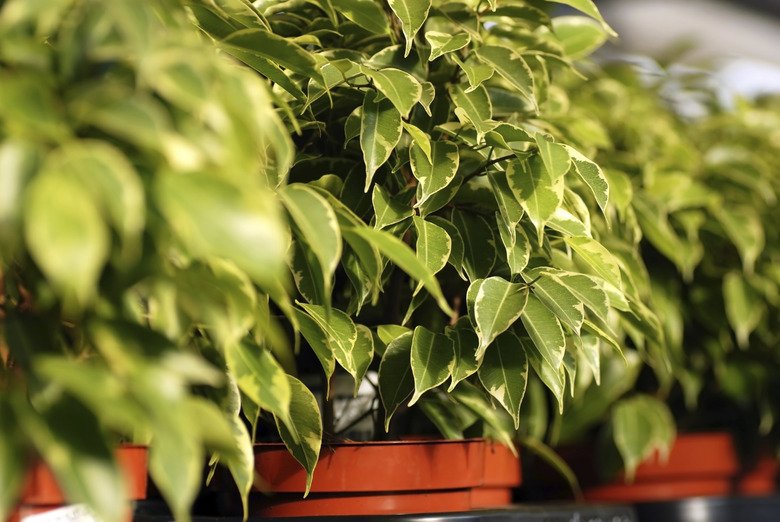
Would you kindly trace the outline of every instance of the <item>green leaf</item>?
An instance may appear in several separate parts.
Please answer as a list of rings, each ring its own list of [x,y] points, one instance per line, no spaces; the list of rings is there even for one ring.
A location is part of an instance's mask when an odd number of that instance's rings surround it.
[[[73,313],[88,306],[97,294],[98,281],[109,254],[110,244],[110,235],[93,195],[77,180],[60,171],[50,170],[38,175],[27,188],[24,211],[24,235],[30,255],[60,295],[67,313]]]
[[[543,237],[543,229],[547,221],[552,217],[563,201],[564,186],[563,178],[553,179],[541,161],[536,157],[529,161],[514,161],[509,164],[507,171],[508,182],[537,231],[540,241]]]
[[[122,249],[119,255],[119,262],[134,262],[140,254],[141,246],[141,234],[144,227],[146,207],[142,181],[128,159],[118,150],[104,142],[83,140],[68,145],[51,154],[47,160],[45,170],[61,172],[64,176],[72,176],[91,192],[93,201],[101,210],[105,221],[110,222],[122,240]]]
[[[330,0],[334,8],[340,13],[366,30],[375,34],[387,34],[389,31],[388,19],[385,13],[377,3],[369,0]]]
[[[415,383],[411,363],[413,332],[409,331],[397,337],[389,343],[381,360],[378,372],[378,382],[379,392],[385,412],[385,431],[389,431],[390,420],[400,405],[415,392]]]
[[[261,57],[301,75],[313,79],[322,85],[326,84],[314,55],[289,39],[259,28],[248,28],[235,32],[221,41],[223,45],[261,56]]]
[[[507,417],[501,414],[501,410],[496,409],[488,400],[483,390],[472,384],[468,381],[463,380],[459,384],[451,393],[451,397],[457,402],[466,407],[485,422],[488,426],[494,430],[496,439],[503,444],[512,447],[514,443],[512,437],[506,428],[506,423],[504,422]]]
[[[413,220],[417,236],[416,248],[417,256],[424,265],[434,274],[443,269],[447,265],[452,247],[452,241],[446,231],[442,228],[414,215]]]
[[[302,241],[293,241],[292,250],[292,255],[290,259],[290,266],[295,284],[303,298],[310,303],[329,306],[330,293],[330,289],[326,289],[326,284],[321,266],[318,260]]]
[[[531,253],[531,246],[527,236],[522,226],[512,226],[507,224],[504,219],[497,215],[497,221],[500,237],[506,251],[507,265],[512,275],[521,274],[528,264]]]
[[[425,38],[431,47],[431,52],[428,60],[432,61],[441,56],[461,49],[470,43],[472,37],[467,33],[461,33],[451,34],[434,31],[426,31]]]
[[[761,219],[755,209],[750,207],[741,207],[718,205],[713,208],[713,214],[720,223],[729,238],[734,244],[739,252],[745,272],[749,275],[753,272],[756,260],[761,255],[766,243],[764,229]]]
[[[451,249],[448,261],[450,265],[454,267],[465,281],[466,277],[463,273],[463,263],[465,247],[462,237],[458,229],[448,220],[441,216],[426,216],[426,220],[436,225],[445,230],[451,241]]]
[[[603,45],[607,39],[607,35],[603,27],[593,20],[580,16],[561,16],[553,18],[552,23],[553,31],[563,47],[564,54],[571,59],[578,59],[586,57]]]
[[[363,227],[354,229],[353,232],[374,246],[378,248],[380,252],[413,278],[421,282],[431,295],[435,298],[440,309],[449,316],[453,313],[443,294],[438,280],[425,265],[418,260],[413,250],[404,242],[392,235],[383,231]]]
[[[600,167],[576,150],[569,146],[562,145],[568,152],[570,156],[576,172],[591,190],[602,212],[606,212],[606,208],[609,200],[609,184],[605,175]]]
[[[726,315],[730,325],[735,332],[739,346],[744,349],[749,347],[749,336],[756,328],[760,322],[764,311],[763,302],[759,299],[756,291],[750,286],[741,273],[732,270],[723,277],[723,293]]]
[[[508,227],[514,229],[523,217],[524,211],[520,203],[516,198],[509,184],[506,174],[498,172],[489,172],[487,177],[489,181],[501,215]]]
[[[491,78],[495,74],[495,69],[491,64],[482,63],[474,59],[469,59],[462,61],[458,58],[456,54],[452,54],[451,57],[466,75],[469,82],[469,87],[467,91],[475,89]]]
[[[519,339],[512,331],[507,331],[496,338],[489,350],[486,351],[478,373],[480,381],[488,392],[504,407],[514,420],[515,430],[519,429],[521,404],[525,393],[528,376],[528,361]]]
[[[113,450],[109,445],[94,414],[80,403],[66,396],[59,396],[50,401],[42,411],[35,411],[26,401],[15,404],[15,416],[38,454],[53,472],[57,482],[69,503],[84,503],[99,517],[107,522],[120,522],[125,515],[125,491],[122,473],[113,455]],[[185,487],[177,503],[170,503],[172,510],[193,500],[194,494],[191,487]],[[180,469],[186,464],[182,463],[176,467]],[[182,520],[187,520],[185,511]]]
[[[372,81],[375,87],[391,101],[403,118],[408,118],[411,110],[415,104],[419,102],[422,95],[422,87],[418,81],[410,74],[399,69],[391,68],[387,68],[379,70],[375,70],[364,66],[360,66],[360,71]]]
[[[574,216],[571,212],[563,208],[558,208],[546,223],[549,228],[556,231],[569,236],[583,236],[592,237],[590,226],[578,218]]]
[[[614,255],[598,242],[591,238],[583,236],[563,237],[563,240],[572,248],[592,271],[619,290],[623,288],[621,273],[618,262]]]
[[[4,394],[0,399],[0,460],[3,464],[0,468],[0,482],[3,486],[0,490],[0,520],[8,520],[18,500],[18,496],[21,494],[25,479],[25,463],[22,434],[18,427],[18,422],[15,418],[8,396]]]
[[[300,183],[286,185],[279,193],[287,209],[304,238],[308,246],[316,257],[322,271],[323,289],[325,294],[323,304],[329,307],[333,276],[341,258],[342,246],[342,240],[336,214],[325,198],[312,189]]]
[[[203,174],[171,175],[158,176],[153,188],[156,201],[167,222],[192,255],[206,258],[215,257],[232,261],[260,285],[267,288],[273,288],[285,281],[287,253],[289,242],[288,230],[281,216],[281,208],[269,190],[247,184],[239,187],[218,178]]]
[[[537,132],[534,137],[541,157],[547,171],[554,181],[566,174],[570,168],[571,162],[570,156],[566,149],[563,145],[547,140],[542,133]]]
[[[225,350],[225,356],[228,368],[242,392],[261,408],[275,414],[286,424],[290,422],[290,403],[292,399],[292,392],[285,372],[268,350],[256,345],[250,345],[245,342],[238,342],[227,346]]]
[[[308,495],[321,448],[323,431],[320,412],[317,399],[305,385],[293,376],[286,375],[289,387],[292,392],[292,400],[290,406],[290,423],[282,423],[276,416],[276,423],[280,436],[292,455],[303,467],[307,473],[307,479],[304,497]]]
[[[354,377],[356,391],[362,381],[373,354],[373,343],[366,343],[364,330],[359,330],[357,326],[347,314],[337,309],[332,309],[329,315],[327,310],[321,306],[299,303],[302,308],[314,319],[326,335],[328,344],[333,352],[336,360],[345,370]]]
[[[465,90],[463,84],[457,84],[450,87],[449,91],[451,99],[456,104],[455,114],[462,123],[466,124],[470,123],[477,131],[477,141],[480,142],[486,133],[490,131],[496,125],[492,120],[492,108],[487,90],[484,85],[480,85],[471,90]]]
[[[298,320],[300,331],[306,341],[312,349],[323,368],[326,379],[328,383],[335,370],[335,356],[328,343],[327,337],[324,331],[319,327],[318,323],[307,314],[299,309],[294,309]]]
[[[529,362],[540,379],[548,388],[552,392],[558,403],[559,409],[559,414],[563,412],[565,388],[565,378],[564,369],[562,364],[556,367],[552,366],[548,360],[543,355],[538,345],[528,337],[519,337]]]
[[[431,0],[389,0],[388,3],[392,10],[400,20],[402,24],[402,30],[405,36],[406,42],[404,56],[408,56],[411,50],[412,44],[415,36],[427,18],[429,10],[432,4]]]
[[[433,164],[432,147],[430,137],[418,127],[404,121],[403,124],[404,130],[411,136],[413,143],[421,149],[429,163]]]
[[[545,270],[540,272],[544,274],[546,278],[559,282],[567,288],[574,296],[594,313],[602,322],[607,323],[607,318],[609,311],[609,300],[607,294],[597,280],[588,275],[562,271]]]
[[[418,401],[423,393],[443,383],[450,377],[454,359],[454,350],[452,341],[445,335],[435,333],[419,325],[413,332],[411,352],[411,366],[414,379],[414,393],[409,403],[409,407]]]
[[[613,408],[611,417],[614,441],[623,460],[626,472],[626,477],[629,482],[633,480],[636,469],[641,462],[652,455],[656,450],[661,453],[661,461],[664,462],[676,437],[676,432],[674,418],[665,403],[648,395],[638,395],[618,401]]]
[[[553,312],[549,310],[535,294],[531,293],[528,297],[526,305],[521,314],[521,319],[526,331],[534,343],[541,355],[551,368],[558,370],[561,366],[566,345],[563,331],[557,318]]]
[[[578,336],[584,319],[584,304],[574,292],[560,279],[545,271],[529,271],[528,278],[540,277],[533,282],[533,294],[564,323],[568,325]]]
[[[523,96],[534,108],[534,110],[538,110],[537,102],[534,94],[535,88],[533,74],[530,68],[521,54],[511,48],[497,45],[485,45],[475,50],[478,59],[491,66]]]
[[[433,141],[431,147],[430,155],[433,161],[429,160],[423,148],[415,142],[410,148],[410,162],[413,175],[419,181],[416,207],[420,207],[432,196],[447,187],[454,180],[459,164],[458,145],[447,141]]]
[[[445,334],[453,343],[455,358],[451,373],[451,382],[448,391],[452,391],[459,382],[473,374],[478,370],[480,364],[476,357],[479,341],[478,337],[472,328],[468,317],[462,317],[453,328],[449,326],[445,328]]]
[[[613,37],[618,37],[617,33],[606,23],[598,9],[592,0],[546,0],[549,2],[553,2],[568,5],[590,16],[599,21],[606,32]]]
[[[389,99],[384,98],[376,102],[377,94],[369,90],[365,96],[361,112],[360,127],[360,142],[366,169],[366,176],[365,193],[370,187],[374,174],[379,167],[387,161],[401,138],[403,126],[400,113]]]
[[[452,214],[452,222],[458,230],[463,240],[465,249],[464,254],[463,267],[471,282],[489,276],[496,262],[496,241],[493,231],[487,222],[482,216],[464,211],[454,210]]]
[[[384,228],[402,221],[412,216],[414,213],[412,207],[396,198],[392,198],[383,187],[378,184],[374,186],[372,194],[372,200],[375,216],[374,227],[378,229]]]
[[[487,348],[496,337],[508,329],[521,316],[529,298],[529,291],[527,285],[519,283],[511,283],[499,277],[495,276],[481,281],[474,299],[473,307],[470,311],[479,339],[479,345],[476,355],[477,360],[482,358]]]

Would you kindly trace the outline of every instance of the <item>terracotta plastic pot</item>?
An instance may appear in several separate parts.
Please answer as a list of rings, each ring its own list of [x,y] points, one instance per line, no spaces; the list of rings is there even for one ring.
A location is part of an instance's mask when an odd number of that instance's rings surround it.
[[[8,522],[17,522],[28,516],[56,509],[64,506],[66,502],[64,495],[52,471],[43,462],[36,462],[28,472],[19,507],[12,513]],[[137,445],[123,445],[117,451],[116,455],[128,487],[127,496],[128,500],[140,500],[146,498],[147,480],[147,458],[148,450],[147,446]],[[130,513],[128,519],[132,518]]]
[[[492,508],[506,506],[512,504],[515,489],[522,485],[522,473],[519,452],[517,456],[506,446],[496,442],[487,442],[485,446],[483,480],[481,486],[472,489],[471,499],[473,508]]]
[[[317,516],[376,515],[409,513],[465,511],[471,509],[471,488],[481,485],[483,468],[485,442],[479,438],[461,441],[433,440],[387,442],[351,442],[328,445],[322,448],[309,495],[303,499],[306,474],[282,444],[263,444],[255,446],[255,468],[267,492],[253,495],[250,501],[250,516]]]
[[[777,485],[778,471],[780,466],[776,457],[769,452],[766,452],[762,454],[754,465],[740,475],[735,486],[736,493],[746,496],[755,496],[770,495],[777,492]]]
[[[662,463],[656,455],[639,465],[633,483],[626,483],[622,477],[608,484],[583,484],[583,492],[587,500],[617,502],[645,502],[680,499],[690,497],[730,495],[733,490],[733,482],[739,470],[739,463],[732,438],[729,434],[720,432],[711,433],[683,434],[678,436],[670,452],[668,461]]]

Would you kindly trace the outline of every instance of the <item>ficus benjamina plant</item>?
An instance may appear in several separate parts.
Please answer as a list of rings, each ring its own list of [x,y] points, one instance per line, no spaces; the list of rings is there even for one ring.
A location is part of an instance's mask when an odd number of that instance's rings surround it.
[[[314,0],[309,1],[183,0],[54,0],[47,3],[7,0],[0,5],[0,276],[2,284],[0,403],[0,453],[3,457],[0,518],[4,518],[18,494],[29,454],[49,462],[71,502],[85,502],[106,522],[121,518],[122,479],[111,452],[120,439],[150,442],[150,474],[178,520],[187,520],[207,454],[229,468],[246,503],[253,477],[252,442],[270,426],[306,470],[311,482],[324,436],[334,435],[301,372],[312,360],[326,387],[336,374],[351,375],[357,391],[369,370],[377,371],[377,424],[388,433],[406,410],[422,412],[445,437],[488,436],[512,446],[519,436],[534,440],[540,427],[528,428],[526,410],[549,394],[558,413],[579,394],[578,375],[600,380],[603,360],[631,367],[630,347],[665,346],[666,333],[652,305],[649,276],[642,268],[637,242],[625,237],[626,178],[596,163],[601,127],[584,117],[574,94],[586,57],[614,34],[590,0],[548,1]],[[567,4],[573,14],[554,16],[558,4]]]
[[[573,109],[570,120],[561,123],[565,135],[600,164],[610,181],[612,202],[619,213],[606,246],[613,252],[640,251],[631,269],[644,273],[642,295],[661,321],[664,342],[658,345],[651,337],[628,334],[635,342],[622,353],[629,363],[603,360],[600,386],[591,379],[579,381],[562,414],[550,423],[549,444],[570,444],[601,430],[606,447],[616,447],[623,462],[603,467],[607,474],[623,467],[629,480],[638,464],[657,450],[668,451],[677,431],[726,430],[734,433],[747,461],[763,443],[776,439],[778,353],[777,344],[778,271],[777,196],[780,179],[776,154],[778,111],[773,97],[755,100],[727,96],[728,90],[714,82],[706,70],[674,67],[647,60],[590,68],[578,87],[569,86]]]

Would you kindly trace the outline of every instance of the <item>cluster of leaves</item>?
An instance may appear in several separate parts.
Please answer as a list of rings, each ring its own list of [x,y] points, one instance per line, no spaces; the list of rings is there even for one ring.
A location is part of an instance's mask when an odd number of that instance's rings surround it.
[[[736,100],[733,107],[723,106],[723,92],[699,74],[680,76],[648,59],[640,64],[617,64],[595,72],[580,88],[572,88],[575,120],[598,130],[586,136],[577,127],[567,130],[571,139],[588,139],[592,148],[583,147],[601,164],[611,182],[613,201],[621,216],[613,224],[615,235],[633,243],[635,252],[642,251],[634,266],[649,275],[643,293],[663,324],[663,344],[636,343],[637,351],[626,351],[625,357],[636,360],[635,372],[603,365],[601,387],[586,390],[561,419],[561,440],[572,440],[602,422],[611,410],[610,429],[630,476],[634,466],[657,449],[667,449],[674,438],[674,421],[684,429],[740,428],[742,435],[760,436],[771,431],[777,409],[770,392],[778,366],[777,335],[778,278],[777,273],[777,234],[772,225],[777,218],[778,167],[775,155],[777,111],[771,104]],[[654,378],[639,380],[642,365]]]
[[[274,288],[286,270],[287,227],[273,190],[292,162],[292,142],[274,110],[265,83],[220,54],[189,20],[183,5],[167,1],[22,1],[5,1],[0,9],[0,284],[2,292],[0,356],[0,519],[5,521],[20,492],[28,459],[40,457],[51,466],[70,502],[86,502],[103,521],[124,519],[124,479],[112,455],[118,440],[150,441],[149,473],[179,519],[186,519],[199,488],[206,451],[219,453],[227,462],[252,463],[246,428],[238,419],[238,391],[226,380],[223,358],[244,355],[240,349],[225,353],[225,347],[234,345],[258,319],[244,310],[260,308],[254,286]]]
[[[650,285],[635,242],[614,233],[609,224],[623,215],[631,190],[619,176],[617,198],[609,175],[587,157],[595,151],[588,124],[570,116],[573,102],[558,79],[577,75],[573,62],[601,45],[610,31],[590,2],[565,2],[592,16],[551,17],[534,2],[471,3],[391,2],[387,5],[366,0],[350,2],[192,2],[190,6],[201,27],[227,52],[271,81],[282,116],[298,146],[287,184],[277,191],[288,213],[292,238],[290,266],[295,284],[294,304],[271,297],[286,323],[302,334],[304,347],[315,353],[327,377],[342,369],[353,376],[357,387],[370,367],[376,367],[386,430],[394,413],[403,405],[418,405],[447,437],[460,437],[475,431],[509,442],[520,427],[527,385],[540,397],[549,389],[560,412],[568,395],[576,393],[575,380],[599,382],[601,353],[620,352],[628,335],[632,344],[662,346],[664,335],[658,319],[646,305]],[[291,414],[303,444],[281,435],[310,474],[319,451],[320,419],[293,403]],[[261,387],[259,376],[246,372],[237,381],[243,391]],[[269,336],[267,345],[279,355],[285,349]]]

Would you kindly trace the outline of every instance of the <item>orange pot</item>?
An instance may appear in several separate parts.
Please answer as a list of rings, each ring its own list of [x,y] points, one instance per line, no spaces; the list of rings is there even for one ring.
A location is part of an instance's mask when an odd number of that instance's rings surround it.
[[[66,502],[64,495],[52,471],[43,462],[37,461],[28,472],[19,507],[12,513],[8,522],[17,522],[28,516],[56,509],[64,506]],[[146,498],[147,478],[147,446],[135,445],[123,445],[116,451],[117,459],[129,488],[127,494],[129,500],[138,500]]]
[[[689,497],[730,495],[733,490],[733,482],[739,470],[739,463],[732,438],[729,434],[721,432],[682,434],[677,437],[670,452],[668,461],[662,463],[656,455],[645,461],[638,467],[634,481],[627,484],[622,477],[608,484],[583,484],[583,492],[587,500],[602,502],[647,502],[679,499]]]
[[[483,480],[481,486],[472,489],[471,498],[473,508],[492,508],[511,505],[513,501],[514,490],[522,484],[522,475],[520,458],[512,453],[508,447],[497,442],[487,442],[485,446]]]
[[[260,444],[255,447],[255,467],[266,493],[253,495],[250,501],[250,515],[264,517],[374,515],[409,513],[466,511],[471,508],[471,489],[481,484],[483,468],[485,442],[479,438],[463,441],[427,440],[388,442],[351,442],[328,445],[322,448],[309,495],[303,499],[306,474],[282,444]]]
[[[769,452],[764,452],[754,464],[740,475],[735,486],[736,492],[741,495],[748,496],[755,496],[770,495],[777,492],[777,481],[779,466],[777,458]]]

